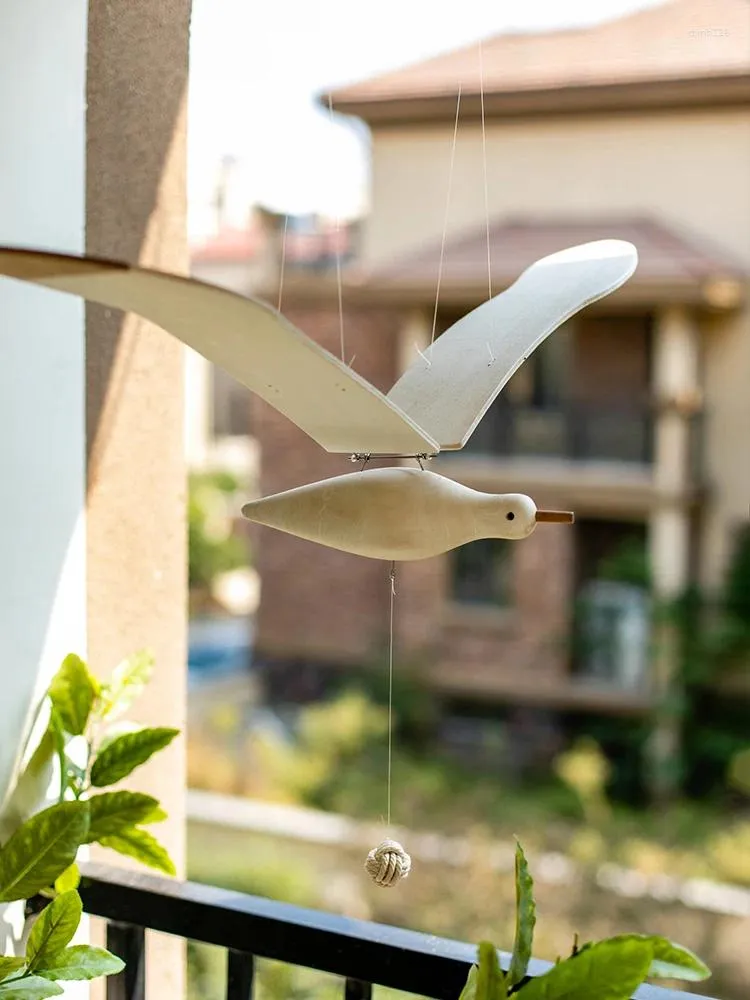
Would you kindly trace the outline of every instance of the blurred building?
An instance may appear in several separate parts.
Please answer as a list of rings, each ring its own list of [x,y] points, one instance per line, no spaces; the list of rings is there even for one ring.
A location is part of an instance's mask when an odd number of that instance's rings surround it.
[[[243,227],[230,224],[224,209],[231,180],[231,170],[224,168],[220,174],[215,197],[215,232],[191,246],[191,272],[194,277],[248,296],[265,291],[274,305],[278,305],[279,275],[283,256],[284,270],[293,273],[318,274],[345,264],[352,258],[358,232],[356,224],[339,225],[334,220],[322,219],[314,215],[286,217],[257,206],[252,207]],[[247,389],[226,373],[193,351],[187,351],[186,370],[186,450],[190,467],[195,470],[214,468],[230,469],[251,482],[257,478],[258,444],[253,433],[251,401]]]
[[[537,258],[571,245],[610,236],[633,241],[640,253],[640,268],[624,288],[567,323],[526,363],[491,409],[464,451],[437,457],[430,468],[483,491],[527,491],[539,504],[575,509],[576,527],[545,525],[524,543],[478,542],[443,557],[398,567],[397,644],[399,660],[422,665],[427,679],[449,699],[572,711],[646,712],[654,690],[648,647],[648,606],[636,574],[603,573],[602,566],[644,555],[656,594],[673,597],[690,581],[717,586],[739,530],[747,524],[750,493],[750,309],[750,18],[745,0],[677,0],[588,29],[498,36],[483,44],[484,102],[480,98],[478,45],[335,92],[334,110],[364,119],[372,131],[372,213],[363,226],[359,258],[345,269],[343,296],[347,362],[385,391],[432,337],[438,273],[443,259],[436,335],[488,296],[484,158],[486,153],[492,291],[496,294]],[[385,652],[388,626],[388,567],[265,530],[258,540],[262,595],[257,624],[257,651],[284,692],[313,690],[320,668],[367,663]],[[263,495],[352,470],[345,458],[328,455],[270,407],[255,400],[253,427],[261,452],[260,487]],[[314,275],[285,270],[283,312],[335,354],[340,350],[335,267]],[[443,231],[459,86],[461,98],[444,247]],[[275,273],[267,272],[254,289],[275,301],[279,255]],[[585,602],[584,642],[573,642],[574,611]],[[195,261],[195,273],[209,277],[205,255]]]

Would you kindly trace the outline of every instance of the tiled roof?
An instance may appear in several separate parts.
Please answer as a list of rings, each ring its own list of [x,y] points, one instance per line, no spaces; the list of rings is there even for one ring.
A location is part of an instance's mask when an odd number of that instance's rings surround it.
[[[571,246],[600,239],[617,238],[632,242],[639,252],[639,265],[631,282],[641,284],[661,284],[686,287],[719,278],[745,277],[747,272],[742,263],[727,252],[699,236],[676,230],[663,222],[645,218],[556,219],[500,219],[490,226],[490,243],[493,286],[499,289],[513,282],[527,266],[546,255]],[[445,290],[477,286],[487,282],[487,256],[486,229],[482,227],[463,235],[448,239],[445,246],[441,286]],[[436,288],[441,249],[438,241],[425,246],[370,273],[365,281],[371,285]]]
[[[290,217],[285,240],[285,258],[288,264],[311,263],[332,258],[338,254],[347,258],[352,252],[353,230],[351,225],[337,226]],[[194,262],[205,263],[249,262],[258,258],[270,246],[271,234],[260,226],[243,230],[227,228],[191,248],[191,258]]]
[[[264,235],[256,229],[237,229],[227,228],[220,231],[215,235],[202,242],[191,247],[191,259],[196,262],[231,262],[248,261],[256,258],[262,249],[264,241]]]
[[[750,5],[747,0],[672,0],[657,6],[586,28],[539,33],[504,33],[483,42],[483,75],[487,94],[580,87],[750,75]],[[466,95],[479,92],[478,45],[474,45],[341,89],[333,94],[333,104],[344,112],[350,104],[361,110],[366,104],[455,95],[459,84]]]

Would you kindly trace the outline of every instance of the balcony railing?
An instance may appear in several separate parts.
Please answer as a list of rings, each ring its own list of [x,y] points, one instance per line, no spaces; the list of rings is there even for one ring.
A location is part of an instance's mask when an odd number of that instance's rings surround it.
[[[106,919],[108,947],[127,963],[124,972],[108,979],[107,1000],[143,1000],[145,985],[145,928],[225,948],[227,953],[226,1000],[252,1000],[256,958],[272,959],[340,976],[344,1000],[371,1000],[375,984],[436,1000],[457,1000],[477,951],[474,946],[411,931],[343,917],[195,883],[184,883],[94,864],[84,865],[80,890],[86,913]],[[709,1000],[690,994],[645,985],[634,995],[639,1000]],[[532,961],[528,974],[539,976],[549,968],[548,962]],[[510,957],[501,953],[502,966],[506,968]]]
[[[475,453],[509,457],[539,457],[575,460],[610,460],[648,465],[652,460],[653,432],[653,416],[647,406],[594,405],[571,403],[555,408],[520,406],[509,402],[501,396],[492,406],[468,443],[466,450]]]

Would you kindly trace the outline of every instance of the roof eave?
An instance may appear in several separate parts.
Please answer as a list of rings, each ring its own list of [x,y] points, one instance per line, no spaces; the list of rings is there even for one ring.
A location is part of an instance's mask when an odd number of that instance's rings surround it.
[[[484,96],[485,116],[494,119],[653,110],[715,106],[733,106],[750,104],[750,71],[723,75],[527,89],[488,92]],[[333,110],[361,118],[372,126],[422,124],[454,121],[456,112],[456,91],[427,96],[411,96],[392,98],[372,98],[343,90],[333,95]],[[461,120],[480,120],[482,111],[480,93],[461,92]]]
[[[609,296],[593,304],[588,308],[603,312],[618,312],[624,309],[649,310],[662,306],[679,304],[716,312],[729,312],[743,307],[747,300],[748,285],[742,276],[717,274],[709,280],[697,281],[693,279],[669,280],[634,278]],[[342,290],[344,306],[434,308],[435,282],[403,282],[388,278],[365,277],[345,279]],[[334,305],[338,297],[335,279],[326,277],[295,276],[284,281],[284,309]],[[486,279],[474,282],[442,283],[440,293],[440,305],[470,310],[486,299]],[[258,295],[271,301],[276,297],[270,290],[259,290]],[[511,279],[496,284],[497,293],[513,283]]]

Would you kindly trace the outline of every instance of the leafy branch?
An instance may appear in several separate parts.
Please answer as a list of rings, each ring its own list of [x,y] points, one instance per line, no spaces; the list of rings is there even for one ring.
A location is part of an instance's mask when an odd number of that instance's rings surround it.
[[[154,797],[129,790],[101,791],[129,776],[178,735],[177,729],[143,728],[117,721],[143,690],[151,675],[154,663],[148,654],[139,654],[118,665],[108,683],[97,681],[81,658],[72,653],[66,657],[48,689],[49,724],[21,776],[0,820],[0,904],[25,900],[41,894],[51,900],[33,924],[23,956],[0,956],[0,1000],[40,1000],[63,993],[59,981],[91,979],[120,972],[124,963],[104,949],[82,944],[71,945],[82,914],[76,858],[80,846],[95,842],[171,875],[176,871],[167,850],[144,827],[165,820],[166,814]],[[43,797],[56,759],[59,771],[58,802],[29,816]]]
[[[578,946],[576,941],[569,957],[559,961],[544,974],[533,978],[525,978],[532,950],[536,908],[533,895],[533,882],[523,850],[518,843],[516,850],[516,931],[513,952],[507,973],[501,970],[496,946],[488,942],[479,943],[477,963],[471,969],[459,1000],[507,1000],[512,997],[522,1000],[627,1000],[648,977],[700,981],[711,975],[707,966],[689,950],[660,936],[628,934]]]
[[[143,826],[163,821],[167,817],[157,800],[142,793],[124,791],[100,793],[100,789],[119,783],[161,750],[167,747],[178,734],[178,730],[164,727],[142,728],[115,722],[147,685],[153,668],[152,658],[143,652],[117,666],[109,683],[100,683],[90,672],[86,664],[75,653],[66,657],[50,686],[51,716],[50,725],[55,738],[60,770],[60,802],[85,800],[89,803],[91,822],[85,843],[97,842],[170,875],[175,875],[175,868],[167,852]]]

